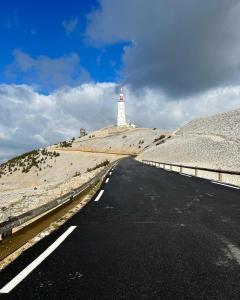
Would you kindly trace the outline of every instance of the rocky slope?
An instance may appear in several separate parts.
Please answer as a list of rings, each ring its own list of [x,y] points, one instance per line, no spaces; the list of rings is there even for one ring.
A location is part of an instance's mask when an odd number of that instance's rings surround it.
[[[165,162],[179,163],[189,165],[206,167],[211,168],[218,168],[234,170],[240,170],[240,109],[216,115],[210,117],[202,118],[193,121],[179,129],[172,135],[171,139],[166,140],[166,142],[157,146],[153,146],[142,153],[138,157],[139,160],[146,159]]]
[[[145,128],[132,128],[126,127],[118,128],[113,126],[111,127],[101,129],[81,138],[74,139],[69,147],[65,147],[61,144],[56,145],[50,148],[53,150],[58,149],[78,150],[83,151],[98,152],[118,154],[127,154],[136,155],[147,149],[149,147],[158,142],[160,137],[164,138],[169,136],[171,132],[169,132],[154,128],[153,129]]]

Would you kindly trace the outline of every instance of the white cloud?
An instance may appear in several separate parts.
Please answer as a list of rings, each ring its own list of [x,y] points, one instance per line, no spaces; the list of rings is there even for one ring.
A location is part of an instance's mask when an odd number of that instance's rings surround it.
[[[0,161],[34,148],[42,147],[71,137],[79,135],[79,129],[83,127],[90,131],[115,123],[118,97],[118,88],[116,83],[91,83],[87,84],[82,84],[74,88],[68,87],[58,90],[48,95],[41,94],[32,87],[27,85],[10,85],[4,84],[0,85]],[[129,121],[134,121],[138,126],[145,127],[157,127],[165,129],[174,129],[197,117],[204,116],[233,109],[240,107],[240,86],[229,86],[229,87],[214,89],[193,98],[183,98],[176,101],[171,100],[162,92],[158,90],[147,88],[140,93],[136,93],[125,86],[127,116]]]
[[[79,21],[78,18],[74,18],[76,19],[66,20],[65,19],[62,23],[63,26],[65,30],[65,33],[69,35],[70,34],[74,31],[75,31],[75,30],[77,26]]]

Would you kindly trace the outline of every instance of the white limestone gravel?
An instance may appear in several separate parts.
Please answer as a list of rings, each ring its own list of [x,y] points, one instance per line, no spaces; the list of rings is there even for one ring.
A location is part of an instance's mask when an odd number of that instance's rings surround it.
[[[157,146],[153,146],[142,153],[138,157],[139,160],[147,159],[161,162],[183,164],[200,167],[217,168],[232,170],[240,170],[240,109],[216,115],[210,117],[202,118],[192,121],[175,132],[173,136],[164,143]]]

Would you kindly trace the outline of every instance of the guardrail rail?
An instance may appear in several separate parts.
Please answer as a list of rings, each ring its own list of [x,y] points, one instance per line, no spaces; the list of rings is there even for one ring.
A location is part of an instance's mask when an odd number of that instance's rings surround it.
[[[192,166],[180,164],[162,162],[149,160],[142,160],[143,163],[153,166],[161,168],[166,169],[180,173],[183,173],[184,169],[191,170],[192,170],[191,175],[207,179],[211,179],[216,180],[223,183],[231,184],[236,186],[240,186],[240,171],[236,171],[221,169],[208,168],[204,167]],[[215,178],[211,178],[211,174],[216,174]],[[226,175],[235,176],[231,178],[226,177]],[[200,171],[202,172],[200,175]]]

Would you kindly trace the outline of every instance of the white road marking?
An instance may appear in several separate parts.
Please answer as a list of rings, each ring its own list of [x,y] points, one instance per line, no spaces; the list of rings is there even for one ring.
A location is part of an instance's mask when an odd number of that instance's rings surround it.
[[[184,173],[180,173],[181,175],[189,177],[193,177],[192,176]]]
[[[51,245],[39,256],[31,263],[25,268],[8,283],[0,290],[0,293],[9,293],[14,288],[24,279],[40,264],[60,245],[67,237],[77,226],[70,226],[55,242]]]
[[[109,179],[108,177],[105,182],[106,183],[108,183]]]
[[[214,197],[214,195],[209,193],[207,193],[205,194],[211,197]]]
[[[111,172],[108,174],[111,175],[113,173]]]
[[[227,253],[228,259],[230,255],[230,258],[235,259],[235,260],[240,266],[240,248],[239,248],[233,244],[229,241],[224,239],[223,237],[222,239],[221,239],[224,244],[225,244],[227,248],[227,252],[230,252],[228,253]],[[222,249],[225,253],[226,253],[226,249]]]
[[[238,187],[226,184],[214,181],[210,181],[213,183],[220,185],[225,186],[236,189],[240,189],[240,187]]]
[[[98,195],[94,201],[99,201],[104,191],[105,190],[101,190]]]

